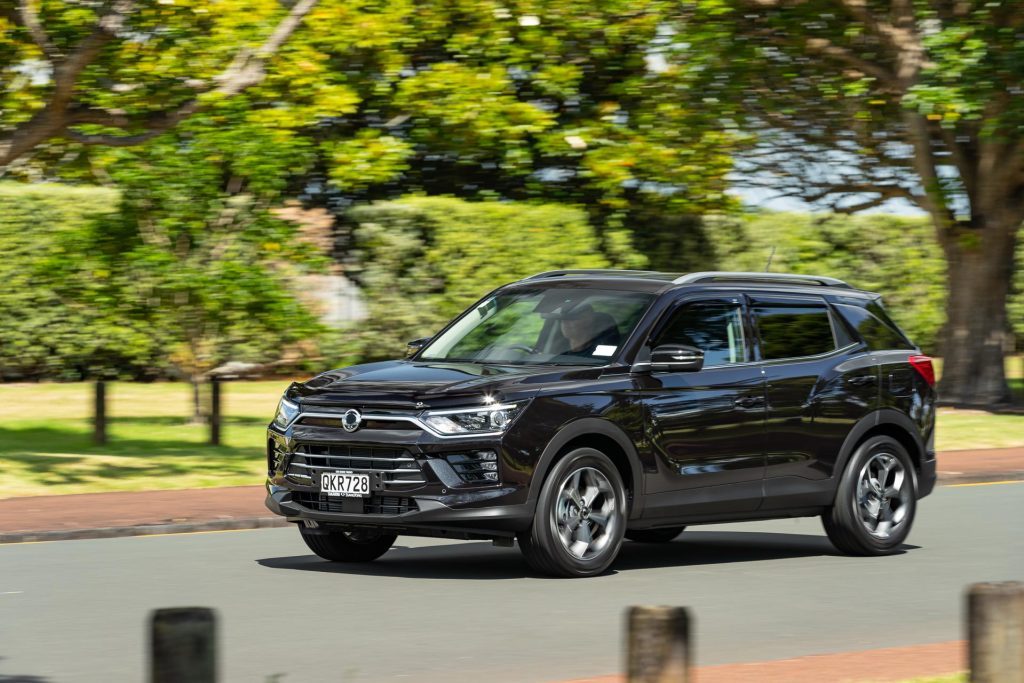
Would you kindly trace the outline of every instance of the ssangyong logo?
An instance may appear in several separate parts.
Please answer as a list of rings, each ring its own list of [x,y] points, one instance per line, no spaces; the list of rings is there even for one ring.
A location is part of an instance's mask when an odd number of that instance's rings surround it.
[[[349,409],[342,415],[342,426],[346,432],[353,432],[359,429],[361,421],[361,414],[355,409]]]

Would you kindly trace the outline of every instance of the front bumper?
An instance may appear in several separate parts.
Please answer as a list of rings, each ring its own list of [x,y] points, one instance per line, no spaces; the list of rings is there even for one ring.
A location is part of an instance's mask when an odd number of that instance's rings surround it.
[[[444,440],[417,428],[372,428],[348,433],[335,426],[299,424],[281,430],[272,425],[267,431],[267,458],[268,470],[266,507],[293,522],[310,521],[309,527],[369,527],[385,529],[394,533],[462,538],[507,537],[530,527],[534,508],[528,502],[530,473],[515,456],[517,449],[507,447],[500,438]],[[366,498],[342,498],[320,494],[318,472],[329,469],[370,472],[372,494]],[[499,480],[494,482],[464,481],[447,460],[455,454],[477,450],[497,451]],[[294,476],[297,471],[314,476]]]
[[[530,527],[533,511],[528,504],[499,504],[480,507],[453,507],[442,502],[438,496],[411,496],[415,501],[417,510],[395,514],[366,514],[359,512],[328,512],[311,509],[295,501],[294,491],[267,483],[266,507],[293,522],[314,521],[319,526],[376,528],[399,534],[424,535],[459,538],[478,538],[509,537]],[[349,499],[361,504],[363,499]],[[491,500],[503,497],[492,495]],[[501,491],[490,491],[493,495]]]

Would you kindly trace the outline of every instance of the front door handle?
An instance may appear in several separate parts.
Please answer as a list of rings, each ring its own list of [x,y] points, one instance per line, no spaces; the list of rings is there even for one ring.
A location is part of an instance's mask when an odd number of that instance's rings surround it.
[[[764,398],[759,396],[746,396],[736,399],[734,402],[737,407],[744,408],[752,408],[762,406],[764,403]]]

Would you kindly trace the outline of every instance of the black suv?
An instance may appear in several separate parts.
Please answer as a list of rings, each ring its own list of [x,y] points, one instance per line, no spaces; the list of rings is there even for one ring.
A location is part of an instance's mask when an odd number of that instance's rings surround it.
[[[936,468],[933,443],[936,394],[931,363],[886,314],[878,296],[826,277],[761,273],[705,272],[682,275],[637,271],[549,271],[503,287],[484,297],[432,338],[411,342],[407,358],[329,371],[287,389],[267,434],[268,508],[298,525],[303,539],[315,554],[332,561],[371,561],[386,552],[400,534],[518,543],[533,568],[552,575],[587,576],[602,573],[614,560],[624,538],[645,543],[669,542],[689,524],[820,515],[832,544],[846,553],[877,556],[898,549],[910,532],[918,499],[933,490]]]

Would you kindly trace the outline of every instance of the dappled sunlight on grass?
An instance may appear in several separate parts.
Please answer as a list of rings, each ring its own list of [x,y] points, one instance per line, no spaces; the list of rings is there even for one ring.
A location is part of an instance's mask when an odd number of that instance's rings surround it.
[[[265,466],[264,435],[266,419],[255,417],[227,418],[223,427],[225,444],[217,447],[206,446],[207,427],[189,423],[183,418],[166,416],[149,418],[119,418],[111,421],[108,445],[98,446],[90,441],[90,426],[87,420],[63,420],[59,424],[46,420],[6,422],[0,425],[0,497],[8,497],[121,490],[193,488],[262,484]]]
[[[994,414],[978,410],[967,410],[948,408],[940,408],[938,412],[936,431],[936,450],[958,450],[1019,447],[1024,446],[1024,414]]]

